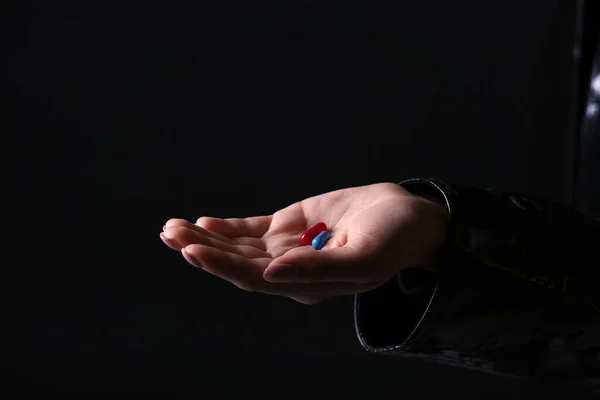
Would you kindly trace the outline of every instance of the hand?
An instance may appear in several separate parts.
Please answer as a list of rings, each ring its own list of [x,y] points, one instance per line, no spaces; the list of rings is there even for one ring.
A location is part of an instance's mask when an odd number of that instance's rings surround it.
[[[195,224],[179,219],[172,219],[167,222],[161,237],[168,246],[181,252],[189,263],[234,284],[241,289],[285,296],[306,304],[315,304],[328,297],[365,292],[386,283],[401,268],[426,267],[445,240],[446,215],[441,206],[412,194],[394,183],[381,183],[335,191],[305,199],[267,216],[226,219],[202,217]],[[332,237],[321,250],[299,244],[299,238],[306,229],[320,221],[325,222]]]

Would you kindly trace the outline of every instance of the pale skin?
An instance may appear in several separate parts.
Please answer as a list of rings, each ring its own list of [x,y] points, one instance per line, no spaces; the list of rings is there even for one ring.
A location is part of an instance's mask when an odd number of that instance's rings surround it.
[[[361,293],[375,288],[390,280],[401,268],[432,268],[432,261],[445,240],[446,214],[441,206],[412,194],[394,183],[380,183],[371,185],[338,190],[308,198],[278,211],[271,215],[225,219],[201,216],[195,224],[182,219],[169,219],[160,235],[166,245],[180,252],[190,264],[230,282],[244,290],[284,296],[305,304],[316,304],[329,297]],[[321,250],[300,244],[299,238],[305,230],[320,221],[326,223],[332,237]]]

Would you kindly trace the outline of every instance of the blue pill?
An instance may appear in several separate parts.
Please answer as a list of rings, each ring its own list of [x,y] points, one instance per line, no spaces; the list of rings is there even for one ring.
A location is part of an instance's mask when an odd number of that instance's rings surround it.
[[[327,231],[323,231],[317,235],[312,241],[312,247],[318,250],[320,250],[331,237],[331,234]]]

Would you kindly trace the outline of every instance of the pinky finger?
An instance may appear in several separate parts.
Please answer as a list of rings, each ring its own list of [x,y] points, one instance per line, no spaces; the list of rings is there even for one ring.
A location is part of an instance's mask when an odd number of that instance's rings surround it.
[[[243,290],[254,291],[259,291],[263,290],[266,283],[262,277],[263,272],[271,259],[267,258],[250,259],[240,255],[228,252],[222,251],[213,247],[197,244],[193,244],[182,249],[182,254],[189,263],[211,274],[226,280],[234,284]]]
[[[237,254],[222,251],[213,247],[197,244],[193,244],[182,249],[182,254],[189,263],[207,272],[230,282],[242,290],[254,292],[262,292],[266,294],[285,296],[304,304],[316,304],[330,297],[351,295],[368,291],[377,287],[380,283],[325,282],[313,283],[273,283],[265,281],[263,277],[264,270],[273,259],[263,258],[249,259]]]

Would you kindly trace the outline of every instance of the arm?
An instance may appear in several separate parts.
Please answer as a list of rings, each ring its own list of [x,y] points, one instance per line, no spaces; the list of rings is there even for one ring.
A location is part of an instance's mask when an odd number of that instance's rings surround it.
[[[355,296],[355,322],[359,340],[368,351],[419,358],[502,374],[524,376],[600,375],[600,318],[597,312],[600,263],[600,222],[559,204],[485,190],[446,185],[434,180],[416,179],[402,182],[402,186],[417,195],[436,200],[446,208],[450,217],[447,247],[438,260],[438,272],[423,278],[420,290],[408,292],[394,279],[376,290]]]

